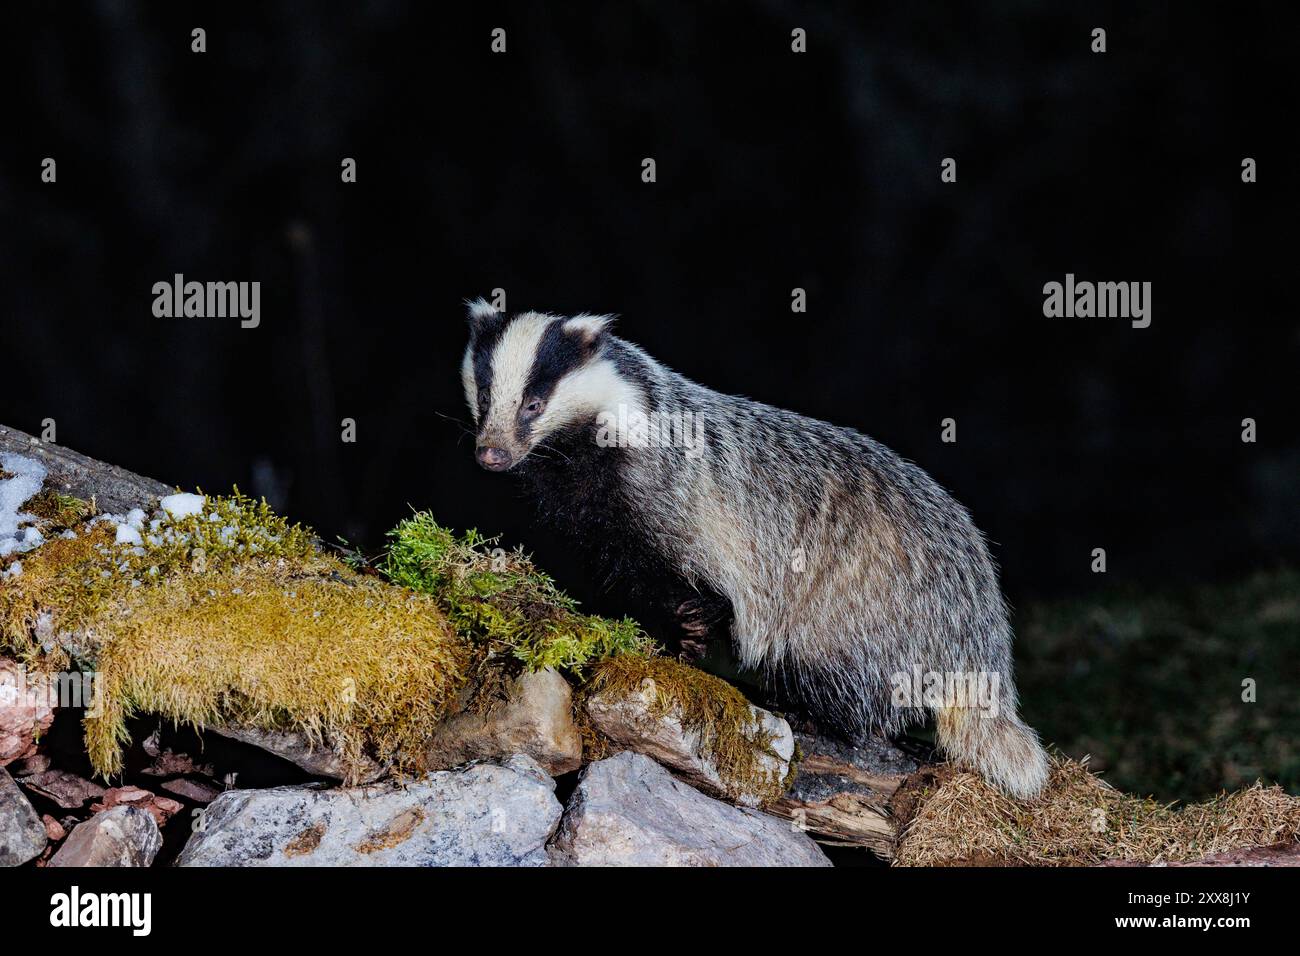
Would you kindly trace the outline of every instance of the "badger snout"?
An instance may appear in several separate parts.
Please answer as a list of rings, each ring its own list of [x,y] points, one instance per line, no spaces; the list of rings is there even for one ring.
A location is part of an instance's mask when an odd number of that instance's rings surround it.
[[[513,464],[513,459],[509,452],[500,448],[480,446],[476,451],[476,457],[479,464],[484,468],[490,471],[498,472],[506,470]]]

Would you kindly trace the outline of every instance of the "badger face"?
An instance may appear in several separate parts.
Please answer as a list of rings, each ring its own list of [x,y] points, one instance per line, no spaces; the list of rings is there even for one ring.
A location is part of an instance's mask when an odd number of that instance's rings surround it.
[[[462,382],[477,431],[476,456],[481,466],[491,471],[506,471],[518,465],[533,449],[560,431],[593,422],[602,411],[617,412],[619,405],[638,402],[638,391],[621,377],[605,353],[610,317],[583,315],[566,318],[531,312],[507,316],[480,299],[469,304],[470,339],[462,363]]]

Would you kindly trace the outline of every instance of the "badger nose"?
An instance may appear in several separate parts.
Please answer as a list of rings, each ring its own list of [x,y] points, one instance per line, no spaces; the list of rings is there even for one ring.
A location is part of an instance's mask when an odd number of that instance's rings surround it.
[[[476,455],[479,464],[486,469],[492,471],[503,471],[511,466],[511,457],[509,453],[502,449],[490,447],[478,447]]]

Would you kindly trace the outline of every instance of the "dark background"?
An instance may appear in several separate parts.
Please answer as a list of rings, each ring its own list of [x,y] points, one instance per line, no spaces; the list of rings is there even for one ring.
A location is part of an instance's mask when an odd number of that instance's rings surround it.
[[[182,486],[253,491],[322,531],[373,547],[411,505],[526,546],[576,595],[602,606],[571,552],[533,528],[513,483],[474,466],[457,369],[465,338],[462,299],[504,287],[511,310],[619,312],[621,333],[697,381],[866,431],[924,467],[966,504],[993,541],[1012,601],[1097,588],[1090,549],[1107,548],[1110,578],[1139,588],[1224,579],[1300,557],[1296,375],[1300,330],[1292,293],[1295,205],[1282,199],[1295,155],[1281,150],[1296,116],[1293,33],[1281,23],[1287,5],[889,4],[489,4],[473,9],[429,3],[200,5],[109,3],[14,6],[3,42],[5,133],[0,149],[0,320],[3,324],[0,421],[34,432],[53,417],[61,444]],[[1045,319],[1041,286],[1069,272],[1088,280],[1152,281],[1153,325],[1142,331],[1119,319]],[[188,279],[261,281],[262,327],[244,331],[234,319],[155,319],[151,286],[180,272]],[[1259,444],[1240,442],[1241,418],[1258,419]],[[1089,52],[1092,27],[1107,28],[1109,53]],[[42,157],[57,158],[58,184],[40,183]],[[1258,159],[1259,183],[1240,182],[1242,157]],[[808,30],[808,54],[790,53],[792,27]],[[507,29],[508,53],[491,55],[489,31]],[[940,183],[940,160],[958,159],[958,183]],[[808,315],[789,310],[794,286],[808,289]],[[358,183],[340,183],[341,158],[358,160]],[[190,53],[192,27],[207,29],[208,53]],[[942,418],[958,420],[958,443],[940,443]],[[342,417],[357,419],[357,444],[339,441]],[[657,159],[658,183],[641,183],[640,160]]]

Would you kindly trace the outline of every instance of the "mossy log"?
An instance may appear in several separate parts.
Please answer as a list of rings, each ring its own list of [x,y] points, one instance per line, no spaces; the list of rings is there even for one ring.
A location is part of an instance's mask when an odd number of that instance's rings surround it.
[[[912,782],[922,778],[933,757],[925,748],[897,744],[881,738],[868,738],[855,744],[819,735],[810,725],[796,730],[795,738],[800,756],[797,773],[787,792],[771,807],[771,811],[789,817],[794,825],[807,831],[815,840],[827,846],[867,848],[883,860],[893,860],[901,831],[912,808],[907,796],[913,789]]]
[[[41,442],[35,437],[8,426],[0,425],[0,453],[13,453],[37,460],[47,469],[46,488],[89,501],[93,499],[100,510],[125,513],[134,508],[146,508],[160,497],[171,493],[174,489],[158,481],[94,459],[57,444]]]

